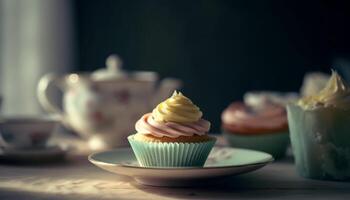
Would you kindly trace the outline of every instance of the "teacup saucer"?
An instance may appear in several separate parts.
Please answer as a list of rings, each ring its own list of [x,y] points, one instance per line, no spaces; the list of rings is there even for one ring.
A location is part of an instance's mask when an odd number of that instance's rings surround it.
[[[161,186],[195,186],[207,179],[219,178],[246,173],[260,168],[273,161],[273,157],[269,154],[262,152],[244,149],[225,147],[214,147],[210,154],[208,159],[204,167],[191,167],[169,168],[159,168],[141,167],[137,162],[133,152],[130,148],[119,149],[92,154],[88,158],[90,162],[103,169],[117,174],[129,176],[135,179],[136,182],[144,185]]]
[[[65,149],[59,146],[55,145],[56,146],[50,146],[43,148],[34,148],[18,149],[0,148],[0,160],[12,161],[19,162],[34,162],[32,163],[41,162],[46,162],[59,160],[63,158],[67,152],[67,149]]]

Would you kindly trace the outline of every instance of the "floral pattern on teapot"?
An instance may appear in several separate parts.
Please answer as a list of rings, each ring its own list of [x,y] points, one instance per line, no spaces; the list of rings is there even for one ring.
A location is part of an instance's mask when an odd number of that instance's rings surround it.
[[[174,90],[180,87],[181,82],[176,79],[165,79],[161,81],[157,89],[157,74],[154,72],[139,72],[129,73],[123,72],[123,75],[114,76],[108,74],[108,78],[104,80],[100,69],[98,81],[90,75],[78,74],[72,74],[61,77],[52,75],[46,75],[40,81],[38,87],[38,93],[39,101],[46,110],[60,115],[64,124],[89,140],[98,138],[99,142],[102,146],[97,148],[105,148],[123,146],[128,144],[126,139],[128,135],[133,134],[135,121],[140,118],[142,114],[150,111],[156,102],[160,101],[167,96]],[[56,85],[63,90],[63,109],[62,111],[52,103],[48,94],[48,89],[51,84]]]

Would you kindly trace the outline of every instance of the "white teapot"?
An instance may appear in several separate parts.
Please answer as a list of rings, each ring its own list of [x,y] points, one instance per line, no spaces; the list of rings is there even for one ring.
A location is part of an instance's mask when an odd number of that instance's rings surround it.
[[[78,133],[83,137],[88,139],[91,149],[95,150],[123,146],[127,145],[127,136],[131,134],[135,131],[134,126],[135,122],[145,113],[150,112],[155,105],[170,95],[173,90],[178,89],[181,85],[181,81],[177,79],[167,78],[161,81],[157,88],[158,74],[155,72],[137,71],[128,73],[121,70],[121,61],[118,56],[113,55],[107,58],[107,69],[96,71],[90,74],[71,74],[60,76],[48,74],[41,78],[38,85],[38,98],[40,103],[46,111],[59,115],[61,120],[65,126],[72,129]],[[52,86],[56,86],[63,91],[63,109],[60,109],[54,102],[52,98]]]

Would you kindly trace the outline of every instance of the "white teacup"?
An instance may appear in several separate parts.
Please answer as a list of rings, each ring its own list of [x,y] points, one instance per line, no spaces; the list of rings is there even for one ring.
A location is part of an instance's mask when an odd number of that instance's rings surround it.
[[[45,117],[15,117],[5,118],[1,117],[0,120],[0,147],[7,148],[41,148],[45,147],[54,129],[58,123],[56,119]]]

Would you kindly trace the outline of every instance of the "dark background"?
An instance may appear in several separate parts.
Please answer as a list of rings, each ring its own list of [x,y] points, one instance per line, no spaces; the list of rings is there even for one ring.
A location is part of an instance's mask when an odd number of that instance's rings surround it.
[[[204,0],[193,1],[175,0],[141,0],[121,1],[109,0],[93,1],[79,0],[74,2],[75,12],[76,36],[78,61],[76,70],[92,70],[104,66],[105,58],[112,53],[117,53],[123,58],[126,70],[155,70],[165,77],[171,76],[182,79],[185,84],[182,91],[196,103],[203,110],[205,118],[209,119],[213,124],[213,131],[219,131],[221,111],[233,100],[239,100],[246,91],[257,90],[298,91],[301,85],[303,76],[307,71],[323,71],[328,73],[336,58],[349,58],[349,32],[350,9],[345,1],[266,1],[254,0],[250,1]]]

